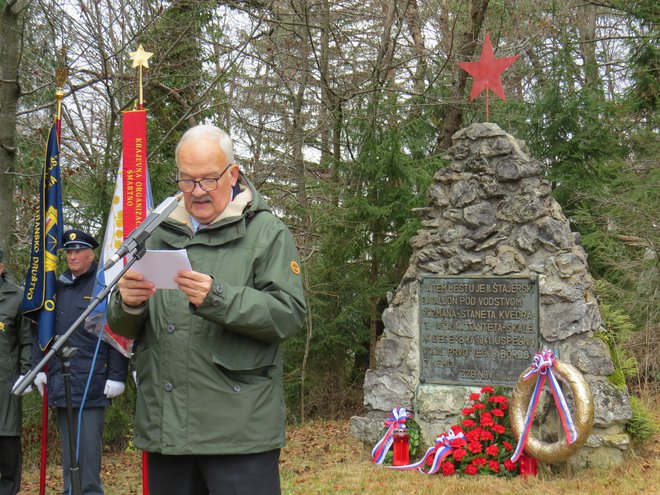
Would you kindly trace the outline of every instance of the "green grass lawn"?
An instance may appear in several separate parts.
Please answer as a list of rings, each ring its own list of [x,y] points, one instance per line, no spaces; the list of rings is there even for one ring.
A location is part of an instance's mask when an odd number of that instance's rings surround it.
[[[414,471],[395,471],[370,463],[370,448],[355,441],[348,433],[349,421],[318,421],[289,429],[288,444],[281,456],[282,493],[289,495],[338,495],[347,494],[400,495],[408,494],[487,495],[563,495],[597,495],[610,494],[619,495],[660,494],[660,439],[655,438],[641,449],[628,451],[626,465],[611,469],[590,469],[574,473],[553,473],[545,466],[540,466],[538,477],[506,479],[489,476],[461,477],[455,476],[427,475]],[[134,451],[105,454],[102,474],[106,495],[142,495],[141,454]],[[38,467],[32,466],[25,469],[21,494],[28,495],[38,494],[39,478]],[[47,483],[47,495],[56,494],[61,490],[61,466],[51,465],[48,470]]]

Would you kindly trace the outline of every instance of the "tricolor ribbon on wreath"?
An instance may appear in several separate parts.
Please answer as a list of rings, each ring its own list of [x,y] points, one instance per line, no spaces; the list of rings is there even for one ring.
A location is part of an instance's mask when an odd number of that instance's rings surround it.
[[[393,434],[396,429],[405,428],[405,422],[413,416],[403,407],[396,406],[392,411],[384,423],[388,429],[384,435],[376,444],[372,450],[372,462],[376,464],[382,464],[385,459],[386,455],[393,443],[394,439]]]
[[[415,463],[403,466],[387,466],[393,469],[406,470],[416,469],[425,474],[434,474],[438,472],[444,459],[452,453],[455,448],[453,444],[455,440],[461,440],[461,445],[465,445],[464,437],[464,433],[460,430],[456,432],[450,429],[448,432],[441,434],[437,437],[434,445],[427,450],[422,459]],[[429,462],[427,461],[432,457],[431,465],[428,471],[423,468]]]
[[[556,359],[553,352],[548,349],[534,355],[531,367],[521,378],[526,381],[535,375],[539,375],[526,413],[522,432],[515,450],[511,458],[511,462],[516,462],[522,454],[527,441],[534,418],[535,413],[544,384],[547,380],[550,386],[565,433],[569,444],[575,443],[578,435],[576,428],[564,396],[557,380],[552,371],[552,367],[555,365]]]

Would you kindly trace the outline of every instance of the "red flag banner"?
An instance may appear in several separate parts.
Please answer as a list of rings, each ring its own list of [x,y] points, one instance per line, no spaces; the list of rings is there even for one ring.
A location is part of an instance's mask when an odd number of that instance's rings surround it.
[[[143,221],[147,214],[147,194],[146,143],[146,110],[141,110],[124,112],[123,117],[123,149],[122,153],[123,165],[123,199],[124,203],[123,212],[124,239]]]
[[[104,262],[118,250],[122,242],[146,217],[153,206],[146,156],[147,150],[146,121],[146,110],[124,112],[123,117],[123,143],[122,158],[117,175],[114,194],[101,253],[101,258],[94,294],[98,294],[107,283],[115,278],[121,270],[121,264],[114,265],[106,271]],[[132,340],[115,334],[106,323],[105,316],[107,301],[103,301],[87,319],[86,324],[87,330],[98,335],[103,330],[103,339],[126,356],[130,357]]]

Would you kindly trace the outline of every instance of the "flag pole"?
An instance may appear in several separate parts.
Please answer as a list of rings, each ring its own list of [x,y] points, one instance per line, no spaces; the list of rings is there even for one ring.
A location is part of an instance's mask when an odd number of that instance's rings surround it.
[[[138,101],[136,106],[138,111],[144,112],[143,83],[143,68],[149,68],[148,60],[154,53],[144,51],[142,44],[139,44],[138,48],[135,52],[131,52],[130,57],[132,60],[132,67],[138,69]],[[143,495],[149,495],[148,476],[148,453],[142,450],[142,491]],[[144,218],[138,218],[134,213],[128,215],[133,217],[128,219],[124,210],[124,235],[129,234],[125,231],[130,224],[138,225]],[[144,147],[146,152],[146,121],[141,121],[145,124],[139,124],[138,129],[144,125],[144,129],[138,133],[144,133]],[[132,155],[131,161],[134,160],[135,151],[132,147],[127,156]],[[136,124],[131,124],[132,129],[131,134],[135,134]],[[129,120],[124,120],[123,124],[125,132]],[[124,142],[124,148],[128,143]],[[145,177],[148,183],[148,175]],[[135,120],[131,117],[131,121]]]
[[[40,470],[39,495],[45,495],[46,491],[46,476],[48,443],[48,416],[49,416],[47,387],[44,387],[44,391],[42,399],[41,445],[40,460]],[[66,67],[58,67],[55,74],[56,92],[55,90],[56,104],[56,116],[55,121],[58,150],[61,140],[61,125],[62,103],[65,94],[63,89],[68,77],[68,71]],[[47,365],[44,368],[44,372],[48,372]]]

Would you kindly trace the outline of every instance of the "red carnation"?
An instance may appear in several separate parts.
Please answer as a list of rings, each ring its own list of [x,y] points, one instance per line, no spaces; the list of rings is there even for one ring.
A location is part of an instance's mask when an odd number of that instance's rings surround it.
[[[508,459],[504,461],[504,468],[511,472],[515,471],[517,468],[516,463],[512,462],[512,461]]]
[[[450,446],[455,449],[460,448],[466,445],[466,443],[467,443],[465,439],[460,437],[454,439],[450,441]]]
[[[466,454],[467,456],[467,451],[464,449],[461,448],[454,450],[452,453],[453,458],[457,461],[460,461]]]
[[[496,416],[497,417],[502,417],[504,416],[504,412],[500,409],[495,408],[491,410],[492,415]]]
[[[488,463],[490,470],[496,473],[499,473],[499,469],[500,465],[499,465],[498,461],[494,460],[489,460]]]
[[[470,452],[474,454],[482,452],[483,448],[482,444],[478,442],[470,442],[467,446],[467,448]]]
[[[483,457],[478,457],[474,459],[473,458],[472,464],[474,464],[476,466],[486,465],[487,462],[485,458]]]
[[[449,476],[455,473],[455,466],[450,462],[446,462],[441,465],[442,473],[445,476]]]
[[[472,408],[464,408],[466,409],[462,409],[461,413],[463,416],[467,416],[471,415],[474,411],[474,409]]]
[[[461,422],[461,424],[466,428],[470,428],[474,426],[475,426],[475,422],[473,420],[469,419],[466,419]]]
[[[452,430],[454,434],[462,433],[463,431],[461,427],[462,426],[456,425],[452,425],[450,429]]]
[[[466,433],[465,436],[466,441],[470,442],[474,442],[480,440],[481,434],[483,430],[482,428],[476,428]]]
[[[491,428],[495,433],[501,434],[505,433],[506,429],[503,425],[498,424],[494,424]]]
[[[478,471],[478,468],[472,464],[468,464],[464,469],[464,473],[470,475],[476,475]]]
[[[507,451],[508,450],[513,450],[513,446],[508,442],[507,441],[503,441],[503,444]]]
[[[478,393],[477,393],[470,394],[469,399],[469,400],[474,401],[479,400],[481,396],[482,395]]]
[[[490,432],[484,429],[484,430],[481,431],[480,438],[478,438],[482,441],[493,441],[494,439],[494,435]]]
[[[493,415],[488,412],[483,412],[480,419],[480,425],[483,426],[491,426],[494,424]]]
[[[472,406],[472,409],[475,410],[485,409],[486,407],[486,405],[482,403],[477,403]]]
[[[496,457],[499,453],[499,449],[497,445],[495,444],[490,444],[486,449],[486,453],[491,456],[494,457]]]
[[[489,386],[485,386],[481,389],[481,393],[494,393],[494,391],[493,387]]]

